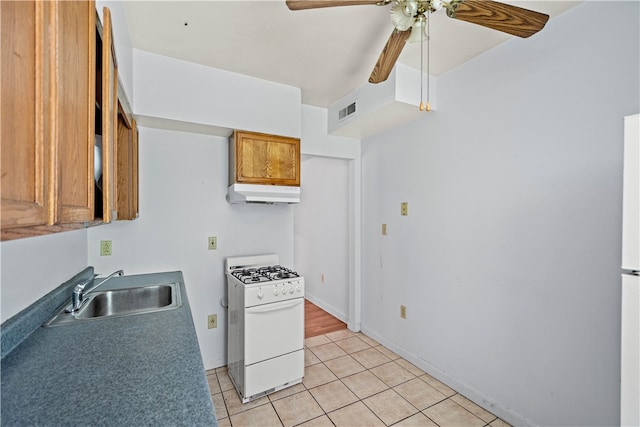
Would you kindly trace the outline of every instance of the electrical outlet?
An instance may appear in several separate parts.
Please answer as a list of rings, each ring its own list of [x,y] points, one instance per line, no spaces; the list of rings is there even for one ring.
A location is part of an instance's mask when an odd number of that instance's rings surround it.
[[[387,235],[387,224],[382,224],[382,235]]]
[[[402,202],[401,205],[401,215],[403,216],[407,216],[408,214],[408,202]]]
[[[211,314],[209,315],[208,316],[208,329],[217,328],[217,314]]]
[[[111,256],[112,254],[112,241],[110,240],[101,240],[100,243],[100,256]]]
[[[400,316],[402,319],[406,319],[407,314],[406,311],[406,306],[402,305],[400,307]]]
[[[213,236],[209,237],[208,238],[208,249],[211,250],[217,250],[217,237]]]

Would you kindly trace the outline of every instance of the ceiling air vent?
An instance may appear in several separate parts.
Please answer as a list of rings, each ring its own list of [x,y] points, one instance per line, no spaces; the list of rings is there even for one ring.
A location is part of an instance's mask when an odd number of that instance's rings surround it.
[[[350,104],[344,108],[340,110],[339,111],[339,116],[338,118],[340,121],[343,120],[356,112],[356,103],[354,100],[354,102]]]

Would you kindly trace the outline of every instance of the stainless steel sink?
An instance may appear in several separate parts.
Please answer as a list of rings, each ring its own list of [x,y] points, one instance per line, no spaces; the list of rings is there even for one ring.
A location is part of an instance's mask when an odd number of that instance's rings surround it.
[[[63,308],[52,318],[44,326],[54,326],[115,317],[120,317],[176,309],[182,305],[180,286],[176,283],[168,283],[166,284],[154,284],[141,287],[100,291],[89,294],[86,301],[76,313],[69,313],[65,311],[68,307]]]

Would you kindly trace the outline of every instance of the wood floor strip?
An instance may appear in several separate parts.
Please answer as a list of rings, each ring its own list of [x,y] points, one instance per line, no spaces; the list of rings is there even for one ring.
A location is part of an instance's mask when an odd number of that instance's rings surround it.
[[[344,329],[346,329],[346,324],[323,310],[309,301],[305,299],[305,338],[308,338]]]

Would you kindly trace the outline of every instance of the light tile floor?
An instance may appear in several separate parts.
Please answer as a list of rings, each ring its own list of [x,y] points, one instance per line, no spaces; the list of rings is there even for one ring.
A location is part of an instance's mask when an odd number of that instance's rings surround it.
[[[344,330],[305,339],[305,376],[302,383],[242,405],[227,374],[226,367],[206,371],[218,420],[220,427],[261,426],[335,426],[339,427],[376,426],[477,426],[504,427],[508,424],[464,397],[364,334]]]

